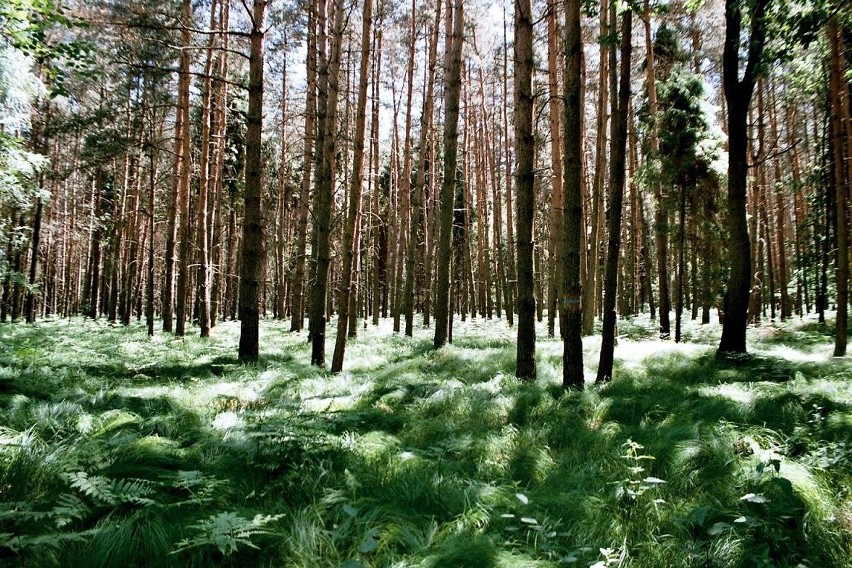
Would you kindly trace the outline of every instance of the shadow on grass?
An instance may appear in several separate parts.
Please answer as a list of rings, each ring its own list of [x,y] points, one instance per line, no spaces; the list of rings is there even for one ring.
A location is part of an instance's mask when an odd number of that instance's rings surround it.
[[[63,475],[80,472],[114,481],[135,480],[152,491],[126,501],[114,490],[111,504],[81,493],[89,509],[68,521],[67,530],[92,530],[95,536],[49,555],[28,548],[21,562],[36,565],[140,565],[340,565],[351,559],[366,565],[478,566],[568,562],[595,563],[601,548],[620,549],[638,566],[687,565],[673,560],[687,557],[695,565],[744,565],[758,556],[776,564],[836,565],[848,543],[801,489],[783,476],[780,463],[815,455],[824,439],[850,440],[849,404],[832,395],[806,390],[808,380],[821,378],[829,366],[808,366],[773,357],[723,360],[710,353],[691,359],[678,354],[649,359],[605,387],[570,393],[546,382],[522,383],[511,377],[515,356],[510,341],[490,338],[459,338],[453,346],[434,353],[428,341],[390,338],[375,362],[335,376],[300,362],[291,352],[273,352],[251,368],[213,351],[199,361],[171,361],[142,364],[62,359],[34,368],[29,352],[0,351],[0,367],[10,369],[0,412],[22,431],[33,418],[56,424],[35,433],[70,456],[58,466],[46,453],[4,462],[0,487],[15,486],[17,498],[32,495],[44,509],[71,491]],[[253,535],[259,551],[240,543],[227,557],[208,542],[172,555],[177,540],[200,537],[199,524],[224,511],[242,515],[289,513],[274,535]],[[268,375],[256,401],[221,395],[195,407],[165,392],[139,397],[112,389],[129,385],[169,385],[186,380],[244,383]],[[25,526],[0,516],[0,533],[47,531],[46,524]],[[59,380],[82,380],[76,395],[50,393]],[[839,452],[830,467],[848,468],[848,458]],[[34,392],[43,400],[21,401]],[[43,350],[50,338],[35,340]],[[329,400],[329,406],[304,403]]]

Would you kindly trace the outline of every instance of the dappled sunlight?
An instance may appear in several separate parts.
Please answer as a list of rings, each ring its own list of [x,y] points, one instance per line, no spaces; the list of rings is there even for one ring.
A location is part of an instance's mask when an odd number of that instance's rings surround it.
[[[636,370],[641,369],[646,358],[651,357],[663,357],[675,354],[691,358],[707,353],[708,348],[704,345],[689,343],[676,343],[672,341],[658,340],[632,341],[628,339],[620,339],[615,349],[615,358],[623,364],[624,368]]]
[[[225,431],[237,429],[241,429],[245,427],[245,421],[238,413],[231,411],[219,412],[213,419],[211,425],[215,429]]]
[[[747,407],[752,403],[755,395],[754,391],[746,385],[738,383],[724,383],[717,385],[700,387],[698,391],[701,395],[710,397],[717,396],[725,398]]]
[[[791,345],[762,346],[752,350],[753,353],[764,357],[774,357],[786,360],[792,363],[819,363],[827,361],[832,357],[833,347],[829,345],[821,346],[813,349],[803,350],[801,346],[796,346],[793,340]]]
[[[492,566],[592,565],[608,554],[623,554],[634,566],[654,568],[688,550],[730,566],[765,548],[814,565],[840,565],[852,540],[839,523],[848,508],[837,493],[852,480],[848,449],[852,424],[852,382],[843,363],[820,357],[826,347],[819,337],[785,322],[784,333],[806,333],[808,349],[772,338],[756,338],[751,357],[735,361],[715,357],[713,344],[657,340],[653,321],[625,322],[616,352],[616,378],[605,387],[592,385],[601,336],[583,338],[588,389],[581,393],[561,390],[562,341],[539,332],[537,381],[523,382],[514,378],[515,332],[502,321],[455,321],[455,343],[434,352],[429,329],[417,328],[414,339],[391,334],[390,320],[369,328],[348,344],[345,371],[336,375],[309,365],[303,334],[287,334],[286,323],[264,322],[263,336],[275,339],[256,366],[239,365],[232,353],[237,327],[230,321],[213,340],[147,340],[141,330],[92,326],[98,337],[62,336],[61,355],[55,352],[49,323],[28,333],[29,342],[0,348],[0,377],[10,385],[0,400],[0,487],[10,487],[19,501],[32,495],[32,511],[48,521],[0,521],[2,529],[53,538],[99,526],[97,539],[83,534],[69,550],[79,552],[122,530],[162,531],[153,557],[162,566],[222,564],[209,548],[174,550],[201,526],[249,527],[257,518],[271,532],[254,534],[232,554],[244,565],[338,566],[353,558],[369,559],[371,565],[448,567],[484,559]]]

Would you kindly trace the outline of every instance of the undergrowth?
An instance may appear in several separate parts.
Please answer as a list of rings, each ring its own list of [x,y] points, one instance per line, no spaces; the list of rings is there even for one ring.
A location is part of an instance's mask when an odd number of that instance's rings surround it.
[[[160,335],[148,340],[141,326],[124,328],[87,320],[54,320],[31,326],[0,325],[0,564],[14,566],[124,566],[469,567],[852,566],[852,375],[846,362],[829,358],[830,338],[820,326],[789,323],[750,333],[750,357],[732,360],[714,356],[714,328],[686,328],[693,343],[680,346],[653,339],[653,321],[622,322],[616,377],[607,386],[566,393],[559,387],[561,343],[539,333],[539,380],[522,384],[513,377],[515,331],[498,320],[455,323],[455,344],[434,353],[427,330],[418,330],[413,339],[392,335],[384,325],[366,330],[347,347],[346,371],[336,376],[310,366],[305,337],[276,322],[263,322],[261,362],[241,367],[233,356],[239,328],[231,321],[218,325],[209,341]],[[593,377],[597,338],[586,339],[586,372]]]

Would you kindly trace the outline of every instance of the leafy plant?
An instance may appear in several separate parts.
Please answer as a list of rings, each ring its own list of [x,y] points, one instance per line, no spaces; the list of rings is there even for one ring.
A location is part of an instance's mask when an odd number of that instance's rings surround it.
[[[197,533],[192,537],[184,539],[177,543],[176,553],[195,547],[208,546],[215,546],[225,557],[237,551],[240,546],[246,546],[257,549],[259,547],[250,540],[255,536],[275,534],[265,526],[283,517],[283,514],[271,515],[256,514],[253,519],[248,519],[230,511],[213,515],[190,526]]]

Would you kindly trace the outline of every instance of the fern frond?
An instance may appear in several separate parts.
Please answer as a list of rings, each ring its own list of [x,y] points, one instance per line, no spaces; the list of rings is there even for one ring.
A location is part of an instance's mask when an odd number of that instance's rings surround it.
[[[251,520],[229,511],[215,515],[190,526],[200,533],[191,538],[184,539],[177,543],[175,553],[188,549],[201,546],[213,545],[225,556],[234,552],[242,545],[257,549],[256,545],[251,542],[251,538],[256,535],[275,534],[264,526],[281,518],[283,514],[269,515],[258,514]]]
[[[101,476],[90,476],[84,471],[66,474],[66,478],[70,481],[71,486],[101,505],[117,506],[121,504],[130,503],[145,505],[150,505],[156,502],[146,496],[153,493],[153,482],[141,479],[120,479],[116,480]]]
[[[30,548],[36,549],[46,547],[58,549],[70,542],[80,542],[95,533],[94,529],[76,532],[49,533],[44,535],[30,536],[24,535],[20,536],[16,536],[5,533],[0,534],[0,548],[7,548],[17,553],[25,549]]]

